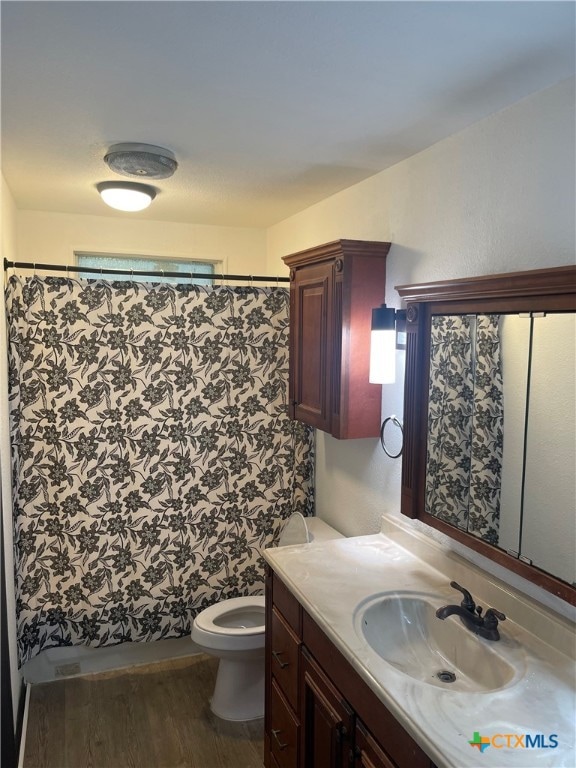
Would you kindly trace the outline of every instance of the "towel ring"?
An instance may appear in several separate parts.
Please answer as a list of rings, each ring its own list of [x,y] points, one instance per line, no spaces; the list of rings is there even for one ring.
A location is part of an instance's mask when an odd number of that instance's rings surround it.
[[[392,415],[384,420],[381,426],[380,435],[380,439],[381,445],[386,455],[393,459],[398,458],[402,455],[404,438],[403,427],[402,425],[396,416]],[[386,446],[384,433],[387,423],[390,421],[401,430],[401,443],[399,453],[394,454],[389,451]]]

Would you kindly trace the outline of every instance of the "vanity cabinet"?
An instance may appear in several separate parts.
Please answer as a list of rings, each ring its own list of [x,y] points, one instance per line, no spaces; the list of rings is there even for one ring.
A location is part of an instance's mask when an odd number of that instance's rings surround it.
[[[266,588],[266,693],[264,765],[268,768],[334,768],[348,766],[355,768],[434,768],[429,758],[403,728],[299,603],[277,575],[267,565]]]
[[[379,437],[381,410],[381,385],[369,383],[370,334],[372,309],[382,304],[385,298],[386,259],[391,243],[351,240],[339,240],[287,256],[282,259],[290,269],[290,333],[289,416],[341,439]]]

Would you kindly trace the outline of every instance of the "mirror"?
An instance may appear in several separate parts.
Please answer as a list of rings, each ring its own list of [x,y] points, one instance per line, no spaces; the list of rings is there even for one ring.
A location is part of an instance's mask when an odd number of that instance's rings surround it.
[[[576,465],[575,420],[576,314],[566,313],[431,315],[426,472],[424,511],[571,583],[576,581],[576,500],[574,472]],[[557,511],[553,528],[539,511],[548,507]]]
[[[408,337],[405,398],[402,512],[424,521],[574,603],[576,575],[576,380],[576,333],[575,266],[397,288],[407,305]]]

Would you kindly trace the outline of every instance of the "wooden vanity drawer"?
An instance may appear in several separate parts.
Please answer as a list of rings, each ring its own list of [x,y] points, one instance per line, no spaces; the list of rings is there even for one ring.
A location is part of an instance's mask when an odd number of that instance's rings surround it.
[[[287,702],[282,695],[276,681],[272,678],[271,689],[270,712],[270,744],[272,755],[276,761],[279,768],[298,768],[299,725]]]
[[[302,624],[302,610],[300,605],[294,596],[283,583],[276,574],[273,574],[272,589],[272,599],[274,605],[278,610],[297,636],[301,638]]]
[[[271,639],[271,672],[293,709],[296,710],[298,705],[298,687],[299,651],[300,641],[274,606],[272,612]]]

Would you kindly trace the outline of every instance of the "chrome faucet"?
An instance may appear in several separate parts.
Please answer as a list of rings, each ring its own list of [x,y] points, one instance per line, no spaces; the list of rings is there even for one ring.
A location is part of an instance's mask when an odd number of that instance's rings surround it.
[[[505,615],[493,608],[489,608],[482,617],[482,607],[476,605],[470,593],[464,588],[454,581],[449,584],[454,588],[463,593],[463,599],[459,605],[447,605],[440,608],[436,611],[436,615],[439,619],[443,620],[452,615],[458,615],[462,622],[469,630],[483,638],[492,641],[496,641],[500,639],[498,628],[498,622],[506,619]]]

